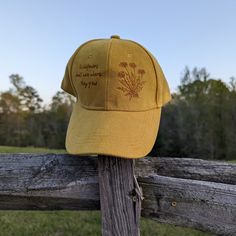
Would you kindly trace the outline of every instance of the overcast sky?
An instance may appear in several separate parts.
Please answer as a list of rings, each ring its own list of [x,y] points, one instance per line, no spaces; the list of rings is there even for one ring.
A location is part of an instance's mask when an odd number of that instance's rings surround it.
[[[108,38],[114,34],[118,34],[122,38],[129,39],[139,42],[155,55],[164,71],[172,92],[175,91],[180,82],[181,74],[185,66],[194,67],[206,67],[211,76],[228,82],[231,76],[236,76],[236,0],[134,0],[122,0],[118,1],[106,0],[93,1],[89,0],[46,0],[36,1],[30,0],[12,1],[0,0],[0,91],[8,90],[9,86],[9,75],[17,73],[24,77],[26,83],[36,88],[46,104],[59,89],[67,61],[78,46],[84,42],[96,38]]]

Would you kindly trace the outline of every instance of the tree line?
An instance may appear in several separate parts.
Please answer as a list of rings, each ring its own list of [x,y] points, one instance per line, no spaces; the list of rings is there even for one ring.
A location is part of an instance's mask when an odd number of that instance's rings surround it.
[[[205,68],[191,70],[186,67],[177,90],[172,96],[172,101],[165,106],[162,110],[161,122],[157,139],[153,148],[149,155],[200,158],[206,159],[225,160],[235,159],[236,153],[236,80],[233,76],[228,84],[219,79],[212,78]],[[29,146],[55,148],[64,148],[66,131],[73,105],[75,101],[73,97],[63,91],[59,91],[53,96],[49,105],[43,106],[43,101],[38,93],[33,87],[26,85],[23,78],[17,74],[14,74],[9,77],[11,84],[11,89],[0,92],[0,145],[17,146]]]
[[[66,131],[73,105],[74,100],[71,96],[62,91],[58,91],[52,98],[50,103],[47,107],[42,105],[43,101],[36,90],[33,87],[26,85],[23,78],[17,74],[14,74],[9,77],[11,84],[11,88],[7,91],[1,92],[0,97],[0,145],[19,146],[29,146],[55,148],[64,148],[64,143]]]

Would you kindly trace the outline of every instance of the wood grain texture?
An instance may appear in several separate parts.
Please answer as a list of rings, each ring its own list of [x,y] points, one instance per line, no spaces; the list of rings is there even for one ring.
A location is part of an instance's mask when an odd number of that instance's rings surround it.
[[[33,154],[0,154],[0,209],[28,209],[51,210],[59,209],[80,210],[95,210],[100,208],[98,182],[97,161],[93,158],[87,158],[65,155],[43,154],[45,155]]]
[[[191,180],[154,175],[147,177],[139,177],[138,179],[139,183],[143,189],[145,199],[143,205],[142,216],[157,220],[158,222],[171,224],[193,228],[214,233],[218,235],[236,235],[236,186],[227,184],[209,182],[205,181]]]
[[[223,235],[236,235],[236,186],[235,181],[236,165],[222,162],[212,162],[194,159],[168,158],[143,158],[135,161],[135,170],[140,185],[143,189],[144,196],[145,198],[142,203],[142,216],[151,218],[161,222],[190,227]],[[61,155],[50,154],[46,155],[32,154],[0,154],[0,209],[4,210],[9,209],[13,209],[56,210],[64,209],[73,210],[100,210],[100,203],[98,179],[98,162],[96,157],[82,157],[67,155]]]
[[[158,174],[158,175],[174,177],[187,179],[191,179],[221,183],[236,184],[236,164],[220,161],[222,162],[216,161],[209,161],[200,159],[182,158],[158,157],[148,157],[141,159],[136,162],[136,174],[139,176],[143,176],[153,174]]]
[[[118,236],[122,235],[137,236],[140,234],[139,223],[141,208],[137,201],[133,201],[134,193],[134,188],[135,188],[133,176],[134,172],[134,164],[133,160],[127,159],[117,158],[105,156],[99,156],[98,163],[99,181],[100,195],[100,199],[102,219],[102,236]]]

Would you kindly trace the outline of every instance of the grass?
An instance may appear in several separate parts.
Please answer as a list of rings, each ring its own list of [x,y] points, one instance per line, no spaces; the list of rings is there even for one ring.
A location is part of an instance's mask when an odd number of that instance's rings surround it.
[[[44,148],[28,147],[20,147],[4,146],[0,146],[0,153],[65,153],[67,152],[63,149],[52,149]]]
[[[231,160],[228,162],[235,163],[236,163],[236,160]]]
[[[0,224],[1,228],[0,232],[0,236],[32,236],[30,235],[39,236],[101,236],[101,219],[99,211],[0,211]],[[141,218],[141,236],[210,236],[210,234],[195,230],[171,225],[160,224],[152,220]],[[0,153],[65,153],[65,150],[55,150],[51,149],[27,147],[27,148],[16,147],[0,146]]]

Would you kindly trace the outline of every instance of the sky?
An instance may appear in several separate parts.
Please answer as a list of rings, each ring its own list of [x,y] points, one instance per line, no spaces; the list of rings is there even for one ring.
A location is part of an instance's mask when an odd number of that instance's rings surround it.
[[[76,0],[43,0],[39,1],[27,0],[8,0],[10,1],[0,0],[0,91],[8,90],[10,86],[9,76],[16,73],[23,77],[27,85],[34,87],[46,103],[50,102],[52,96],[59,90],[67,62],[75,50],[83,43],[89,40],[99,38],[108,38],[112,35],[116,34],[125,39],[129,39],[140,43],[156,57],[164,72],[172,92],[176,91],[185,67],[187,66],[191,69],[205,67],[212,77],[228,82],[231,76],[236,76],[236,0],[129,0],[121,0],[117,1],[107,0]]]

